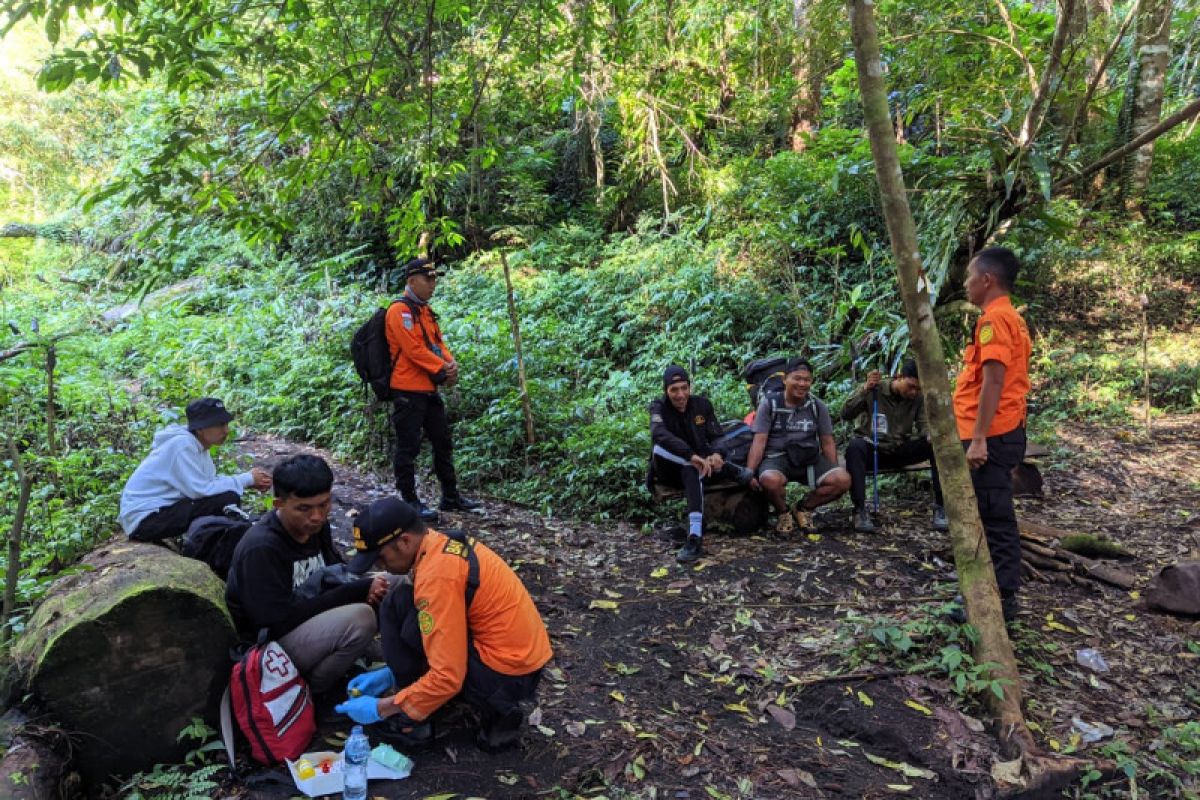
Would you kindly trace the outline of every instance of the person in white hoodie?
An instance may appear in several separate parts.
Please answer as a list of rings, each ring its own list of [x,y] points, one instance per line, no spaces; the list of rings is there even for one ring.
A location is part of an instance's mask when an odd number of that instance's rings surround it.
[[[270,473],[258,468],[235,475],[218,475],[210,451],[227,439],[232,416],[218,398],[202,398],[189,403],[186,409],[187,425],[171,425],[155,434],[150,453],[135,470],[125,485],[120,501],[119,522],[129,539],[145,542],[158,542],[166,538],[184,534],[192,520],[200,516],[220,514],[225,506],[238,504],[247,487],[266,492],[272,485]]]

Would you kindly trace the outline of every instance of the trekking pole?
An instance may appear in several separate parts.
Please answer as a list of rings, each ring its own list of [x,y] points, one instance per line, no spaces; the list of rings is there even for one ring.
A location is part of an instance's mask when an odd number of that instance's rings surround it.
[[[872,403],[872,433],[873,455],[873,513],[878,514],[878,472],[879,468],[878,447],[878,388],[877,386],[872,389],[873,396]]]

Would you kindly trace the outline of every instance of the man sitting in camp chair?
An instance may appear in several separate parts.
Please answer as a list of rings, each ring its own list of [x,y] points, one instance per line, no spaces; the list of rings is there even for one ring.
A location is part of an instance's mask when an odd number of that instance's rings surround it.
[[[723,455],[715,450],[714,444],[724,433],[710,401],[705,397],[692,394],[689,375],[682,367],[671,365],[664,371],[663,382],[664,394],[652,401],[649,408],[651,435],[653,446],[650,469],[650,483],[659,483],[684,489],[687,498],[689,523],[688,536],[677,555],[677,561],[684,563],[696,560],[703,554],[703,485],[705,481],[730,480],[750,485],[755,478],[750,470],[725,461]]]
[[[803,531],[812,529],[811,511],[838,498],[850,488],[850,475],[838,465],[831,418],[827,406],[810,393],[814,371],[808,361],[796,358],[786,362],[783,395],[768,393],[762,395],[751,428],[754,435],[746,466],[756,472],[758,480],[778,515],[775,532],[782,535],[791,534],[798,525]],[[789,481],[803,481],[813,489],[790,511],[786,500],[786,487]]]
[[[857,420],[855,434],[845,451],[846,468],[852,478],[850,491],[854,509],[852,519],[854,530],[861,532],[872,532],[875,528],[870,512],[866,506],[865,488],[867,472],[875,470],[877,449],[877,468],[898,468],[928,460],[932,464],[931,475],[934,498],[932,525],[934,530],[945,531],[948,527],[936,465],[933,460],[932,447],[927,435],[927,424],[916,364],[910,359],[904,362],[899,375],[884,382],[880,371],[870,371],[866,381],[846,402],[840,416],[847,421]]]

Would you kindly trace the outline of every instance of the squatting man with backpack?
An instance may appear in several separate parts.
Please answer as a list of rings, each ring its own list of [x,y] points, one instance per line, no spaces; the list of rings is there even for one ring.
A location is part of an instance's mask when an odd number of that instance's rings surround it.
[[[706,397],[692,394],[690,376],[681,366],[669,365],[663,375],[663,395],[652,401],[649,407],[652,446],[649,481],[685,489],[688,510],[688,535],[677,555],[677,560],[682,563],[694,561],[702,555],[703,517],[703,484],[711,480],[730,480],[757,487],[752,470],[724,461],[724,455],[714,448],[714,444],[724,433],[711,403]]]
[[[316,696],[327,692],[343,678],[350,666],[372,646],[377,632],[376,609],[390,588],[385,576],[334,581],[331,589],[312,585],[326,573],[344,563],[333,543],[329,521],[333,475],[327,463],[318,457],[301,453],[282,462],[273,470],[274,508],[251,527],[235,549],[226,587],[226,601],[240,636],[254,642],[263,628],[287,653]]]
[[[390,591],[380,609],[380,629],[387,666],[355,677],[346,687],[352,698],[335,708],[360,724],[374,726],[371,735],[400,746],[417,746],[433,739],[429,716],[460,694],[481,716],[478,744],[489,751],[516,743],[525,714],[521,706],[534,698],[544,665],[553,657],[546,628],[529,593],[512,569],[493,550],[458,531],[443,533],[428,528],[414,507],[392,497],[376,501],[356,518],[354,536],[357,553],[350,563],[353,572],[365,572],[380,559],[390,574],[402,575],[412,570],[412,581],[403,580]]]
[[[226,441],[232,416],[221,400],[214,398],[199,398],[186,406],[187,426],[175,424],[158,431],[154,436],[151,451],[130,476],[120,497],[119,522],[129,539],[145,542],[159,542],[167,538],[184,534],[192,521],[199,517],[220,514],[226,506],[239,504],[246,488],[265,491],[271,487],[271,477],[265,470],[256,468],[236,475],[218,475],[210,451]]]
[[[811,395],[813,368],[808,361],[796,357],[786,363],[783,394],[762,393],[751,429],[754,435],[747,459],[747,468],[756,473],[758,481],[778,515],[775,532],[782,535],[790,534],[798,526],[803,530],[812,529],[811,511],[838,498],[850,488],[850,475],[838,465],[831,418],[825,403]],[[786,487],[789,481],[803,481],[813,489],[790,511],[786,499]]]
[[[482,505],[459,493],[452,455],[452,437],[444,402],[438,390],[442,386],[452,387],[459,379],[459,365],[444,340],[436,316],[429,305],[441,273],[435,263],[418,257],[403,266],[406,282],[404,296],[388,308],[386,315],[386,336],[393,363],[390,382],[394,410],[392,418],[396,437],[393,463],[396,485],[403,499],[415,507],[424,520],[436,521],[437,513],[424,505],[417,495],[414,464],[424,435],[431,444],[434,471],[441,487],[440,509],[444,511],[475,511]]]
[[[841,418],[846,421],[857,421],[855,432],[845,451],[846,468],[852,478],[850,492],[854,509],[852,519],[854,530],[861,532],[872,532],[875,528],[871,515],[866,506],[866,475],[874,463],[877,450],[879,468],[902,467],[928,460],[931,465],[931,477],[934,500],[932,529],[945,532],[948,528],[938,473],[927,431],[926,415],[916,363],[908,358],[901,367],[900,374],[886,381],[878,370],[869,371],[866,381],[846,402],[841,412]]]

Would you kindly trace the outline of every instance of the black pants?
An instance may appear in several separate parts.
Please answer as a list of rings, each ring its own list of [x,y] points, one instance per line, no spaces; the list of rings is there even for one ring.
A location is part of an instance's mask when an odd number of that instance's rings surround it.
[[[1026,444],[1025,429],[1020,427],[1013,431],[987,439],[988,456],[985,465],[970,471],[977,500],[979,513],[985,532],[1001,597],[1016,595],[1021,583],[1021,552],[1019,534],[1013,503],[1011,471],[1023,460]],[[969,441],[963,441],[964,450],[969,446]]]
[[[236,505],[240,503],[240,495],[231,491],[208,497],[194,499],[184,498],[168,506],[161,508],[141,521],[130,536],[131,539],[142,542],[155,543],[170,537],[183,535],[193,520],[201,516],[220,515],[226,505]]]
[[[688,513],[703,513],[703,499],[702,482],[727,481],[737,480],[741,469],[726,461],[720,470],[713,473],[707,478],[701,479],[698,470],[691,465],[685,466],[671,462],[657,456],[653,456],[653,474],[655,482],[684,489],[687,500]]]
[[[929,460],[932,466],[931,477],[935,502],[939,506],[943,505],[943,500],[939,477],[931,445],[927,440],[922,438],[907,440],[897,448],[887,452],[879,451],[879,468],[898,468]],[[853,505],[857,510],[865,506],[865,494],[866,478],[873,470],[874,459],[872,441],[859,437],[854,437],[845,451],[846,468],[852,479],[850,492]]]
[[[440,483],[443,497],[457,496],[457,480],[452,458],[452,439],[443,399],[436,393],[393,391],[394,411],[392,417],[396,438],[393,462],[396,486],[404,500],[410,502],[417,500],[415,477],[415,461],[420,449],[423,435],[428,438],[432,449],[434,471]]]
[[[379,622],[385,659],[394,676],[397,686],[402,688],[412,684],[428,670],[414,600],[412,583],[405,581],[391,589],[380,607]],[[472,639],[468,634],[467,670],[460,696],[480,712],[485,726],[493,719],[501,718],[518,711],[520,703],[535,696],[542,670],[524,676],[509,676],[491,669],[481,659]]]

